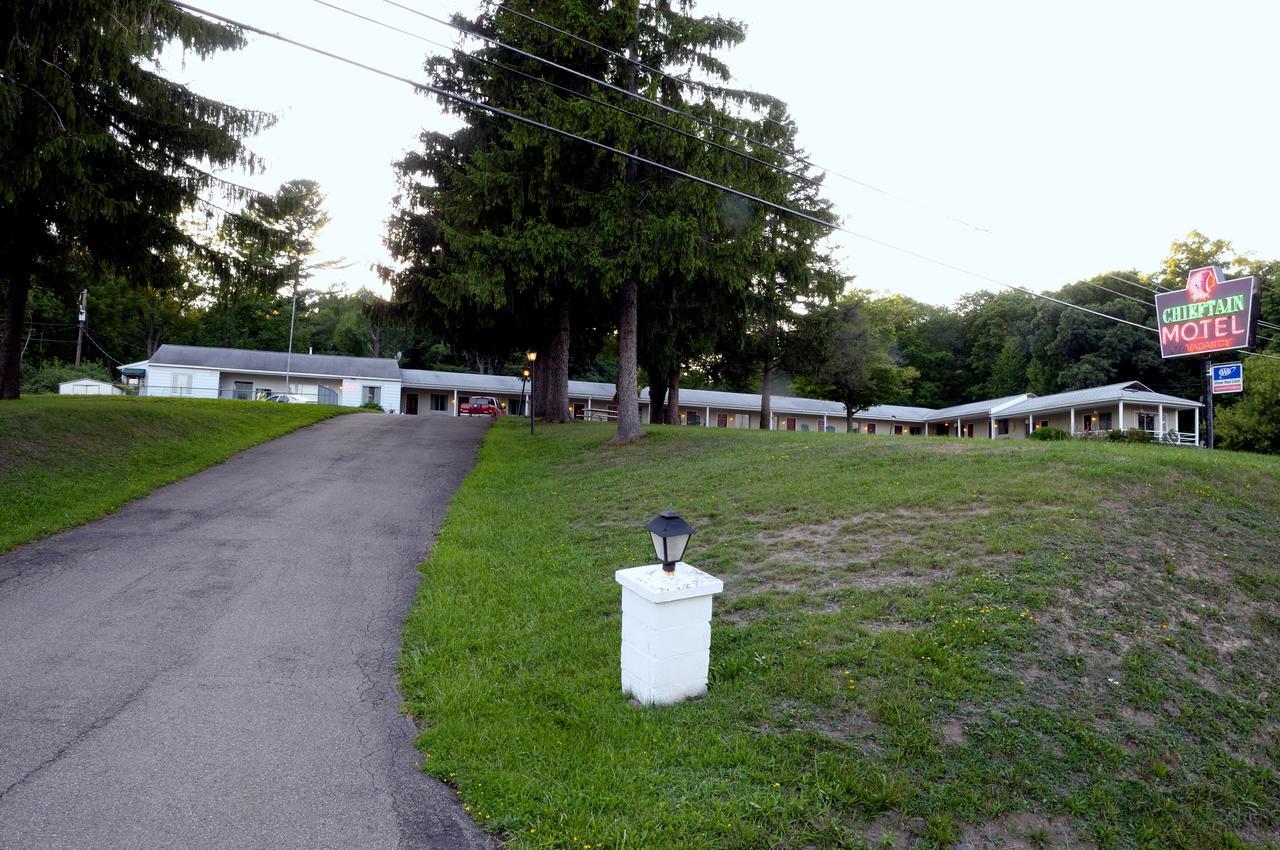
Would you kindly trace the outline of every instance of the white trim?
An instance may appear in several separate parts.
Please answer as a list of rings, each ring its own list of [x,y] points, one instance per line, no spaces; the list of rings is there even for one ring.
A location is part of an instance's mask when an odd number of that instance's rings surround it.
[[[167,368],[192,369],[232,374],[252,374],[276,376],[285,376],[285,370],[264,370],[246,369],[221,366],[194,366],[178,364],[161,363],[150,360],[150,365]],[[401,383],[399,378],[376,377],[374,376],[330,373],[309,373],[294,371],[289,371],[290,380],[297,377],[314,378],[322,378],[340,380],[373,381],[384,383]]]

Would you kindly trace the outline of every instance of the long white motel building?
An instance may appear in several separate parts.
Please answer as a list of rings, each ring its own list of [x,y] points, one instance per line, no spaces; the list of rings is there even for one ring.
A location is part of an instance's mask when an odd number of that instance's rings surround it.
[[[142,372],[140,393],[151,396],[254,400],[275,393],[291,393],[317,402],[353,406],[372,401],[391,413],[414,415],[457,415],[459,403],[472,395],[494,396],[511,415],[526,415],[527,386],[521,377],[404,369],[394,359],[300,354],[164,344],[149,360],[127,365],[134,379]],[[1131,381],[1043,396],[1027,393],[940,409],[881,404],[854,414],[851,431],[865,434],[951,436],[987,439],[1018,439],[1042,427],[1056,427],[1073,434],[1103,434],[1113,429],[1140,429],[1172,442],[1199,444],[1199,402],[1157,393],[1138,382]],[[759,427],[761,397],[757,394],[681,389],[679,396],[680,422],[691,426],[750,429]],[[846,432],[845,408],[838,402],[773,395],[769,427],[774,430]],[[614,384],[569,381],[569,405],[575,419],[607,421],[617,417]],[[640,391],[641,417],[648,421],[648,388]]]

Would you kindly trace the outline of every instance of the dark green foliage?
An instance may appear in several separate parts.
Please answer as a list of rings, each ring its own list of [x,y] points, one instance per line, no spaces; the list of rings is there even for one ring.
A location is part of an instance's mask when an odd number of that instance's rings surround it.
[[[914,368],[898,366],[893,347],[892,327],[886,322],[886,312],[875,310],[864,295],[856,293],[829,307],[816,308],[798,320],[786,365],[796,375],[795,390],[805,395],[837,401],[845,405],[847,418],[850,422],[857,411],[878,404],[900,401],[906,396],[909,384],[918,373]]]
[[[83,361],[79,367],[56,360],[43,363],[38,367],[23,364],[21,387],[23,393],[58,393],[60,383],[81,378],[89,378],[109,383],[113,381],[112,373],[107,366],[101,363],[92,361]]]
[[[1215,444],[1221,448],[1280,454],[1280,361],[1257,357],[1244,358],[1245,396],[1230,407],[1218,413],[1215,422]]]
[[[43,0],[5,4],[0,12],[0,238],[0,276],[6,295],[3,342],[0,346],[0,398],[16,398],[27,295],[34,280],[61,297],[74,290],[76,278],[67,272],[78,264],[127,271],[132,281],[161,289],[176,287],[183,275],[178,256],[197,248],[177,220],[216,179],[193,162],[211,166],[254,165],[239,140],[269,123],[269,116],[212,101],[158,74],[151,61],[174,40],[201,57],[242,45],[240,34],[158,0]]]
[[[1038,428],[1028,435],[1028,439],[1044,441],[1058,441],[1070,439],[1070,435],[1067,431],[1054,427],[1045,427],[1043,428]]]
[[[359,407],[359,409],[379,412],[384,414],[385,410],[381,405],[375,402],[369,401],[362,403]]]

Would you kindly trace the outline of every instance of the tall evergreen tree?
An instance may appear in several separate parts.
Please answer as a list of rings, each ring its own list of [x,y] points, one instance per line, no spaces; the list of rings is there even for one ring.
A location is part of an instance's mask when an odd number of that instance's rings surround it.
[[[453,135],[423,134],[424,150],[399,164],[406,194],[387,241],[403,266],[390,276],[401,300],[454,335],[487,333],[540,350],[539,384],[555,392],[542,406],[549,419],[563,418],[572,329],[618,328],[619,438],[629,441],[641,433],[635,400],[637,347],[641,340],[651,371],[677,375],[680,359],[705,350],[705,329],[691,326],[698,318],[719,317],[752,277],[748,266],[765,216],[711,189],[576,142],[464,107],[460,111],[468,125]],[[538,17],[576,31],[613,52],[607,53],[558,35],[510,11],[533,9],[527,2],[492,3],[469,27],[615,85],[604,89],[496,47],[427,64],[437,85],[679,168],[765,194],[762,174],[775,173],[758,161],[781,162],[776,152],[751,150],[731,134],[630,99],[617,90],[624,87],[715,124],[760,135],[763,124],[736,117],[725,103],[781,108],[772,98],[675,82],[652,69],[689,66],[720,80],[729,75],[713,52],[742,40],[741,26],[724,18],[691,16],[692,3],[663,1],[607,4],[594,0],[566,0],[537,6]],[[681,323],[688,306],[703,312]],[[594,102],[572,96],[572,90],[592,95]],[[612,317],[602,317],[602,305],[613,305]],[[558,90],[528,77],[549,79]],[[783,138],[794,132],[781,123]]]
[[[174,40],[203,58],[218,50],[239,48],[243,38],[234,30],[201,19],[161,0],[25,0],[0,6],[0,246],[0,266],[5,298],[3,338],[0,342],[0,399],[19,395],[19,362],[26,301],[33,279],[52,283],[66,278],[58,273],[76,255],[149,281],[173,281],[173,249],[190,243],[177,219],[216,179],[195,163],[253,165],[240,140],[268,124],[271,116],[218,103],[164,77],[151,62]]]

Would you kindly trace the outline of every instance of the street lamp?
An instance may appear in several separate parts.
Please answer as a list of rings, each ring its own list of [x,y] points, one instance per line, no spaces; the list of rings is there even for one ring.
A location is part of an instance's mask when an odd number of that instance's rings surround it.
[[[529,403],[530,425],[530,434],[533,435],[535,426],[534,403],[533,399],[534,393],[534,379],[533,372],[537,357],[537,352],[534,350],[528,350],[526,355],[529,365],[527,372],[529,376]]]
[[[673,511],[666,511],[649,522],[645,527],[650,533],[656,556],[661,562],[665,573],[674,573],[676,563],[682,560],[689,540],[694,530],[683,518]]]

